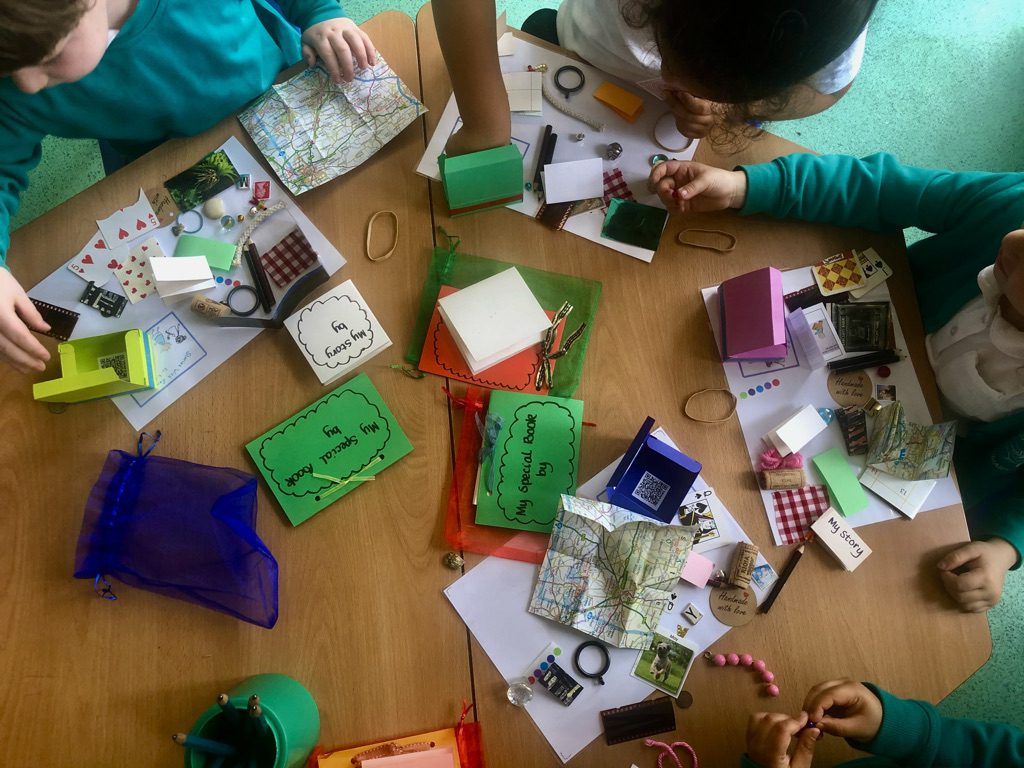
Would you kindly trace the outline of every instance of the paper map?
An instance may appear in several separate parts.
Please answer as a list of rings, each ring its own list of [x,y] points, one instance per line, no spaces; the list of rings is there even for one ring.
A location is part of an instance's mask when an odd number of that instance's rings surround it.
[[[248,108],[239,113],[239,119],[284,185],[294,194],[301,194],[348,172],[363,163],[426,111],[378,53],[376,65],[358,72],[351,83],[336,85],[321,67],[311,68],[280,84],[273,86]]]
[[[644,516],[598,501],[562,495],[548,551],[538,573],[538,580],[529,608],[530,612],[572,627],[618,647],[641,649],[647,646],[671,598],[694,538],[695,528],[665,525]]]

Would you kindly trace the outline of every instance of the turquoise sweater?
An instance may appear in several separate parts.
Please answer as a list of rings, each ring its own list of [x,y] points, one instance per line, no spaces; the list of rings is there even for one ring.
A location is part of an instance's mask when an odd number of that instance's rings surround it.
[[[841,768],[1007,768],[1024,765],[1024,732],[1008,724],[941,717],[933,706],[927,702],[900,699],[873,685],[866,684],[881,700],[883,707],[883,720],[876,738],[868,743],[848,742],[856,749],[871,753],[872,757],[861,758],[841,764]],[[761,768],[744,754],[741,760],[741,768]]]
[[[28,183],[27,173],[39,163],[43,136],[105,139],[127,156],[136,157],[169,138],[201,133],[266,90],[282,69],[301,59],[301,43],[293,24],[301,29],[344,14],[337,0],[278,0],[284,17],[266,0],[140,0],[95,70],[78,82],[51,87],[31,96],[18,91],[9,78],[0,79],[0,265],[4,264],[9,246],[9,222]],[[95,211],[96,219],[111,211]]]
[[[941,328],[967,303],[981,293],[976,279],[980,270],[994,262],[1003,237],[1024,223],[1024,173],[954,173],[901,166],[891,155],[879,154],[859,160],[851,157],[796,154],[764,164],[742,167],[748,178],[748,194],[742,214],[761,213],[879,231],[896,231],[913,226],[935,234],[908,247],[908,254],[926,334]],[[955,452],[957,475],[966,508],[981,512],[980,526],[974,529],[975,538],[1003,537],[1017,549],[1019,567],[1024,549],[1024,410],[992,423],[972,422],[965,437],[958,437]]]

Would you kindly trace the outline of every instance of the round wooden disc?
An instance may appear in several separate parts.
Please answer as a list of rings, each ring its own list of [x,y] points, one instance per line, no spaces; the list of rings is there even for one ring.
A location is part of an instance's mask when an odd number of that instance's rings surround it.
[[[830,372],[827,378],[827,388],[830,395],[836,403],[842,406],[864,406],[872,396],[872,383],[870,377],[863,371],[853,371],[842,373]]]
[[[752,589],[712,588],[710,599],[710,610],[717,620],[726,625],[736,627],[746,625],[756,614],[757,602]]]

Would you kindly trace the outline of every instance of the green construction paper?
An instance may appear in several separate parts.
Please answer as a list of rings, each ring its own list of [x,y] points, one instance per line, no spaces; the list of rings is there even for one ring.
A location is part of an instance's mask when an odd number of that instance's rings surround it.
[[[179,238],[174,253],[174,257],[204,256],[212,269],[216,269],[227,272],[232,269],[236,248],[235,244],[189,234],[182,234]]]
[[[291,523],[297,525],[363,484],[353,480],[327,496],[320,495],[337,486],[337,482],[356,475],[363,477],[376,475],[412,451],[412,446],[366,374],[362,373],[246,445],[247,450]],[[313,473],[327,476],[336,480],[312,477]]]
[[[561,494],[575,495],[577,482],[583,402],[577,400],[494,390],[490,396],[488,417],[501,416],[502,426],[497,437],[493,458],[487,459],[481,467],[478,481],[476,523],[531,531],[550,532],[557,513]],[[487,485],[490,461],[494,461],[493,486],[489,495]]]
[[[845,459],[844,453],[838,448],[833,448],[812,458],[812,462],[827,486],[832,503],[846,518],[868,507],[868,498],[856,475]]]
[[[523,159],[517,147],[512,144],[450,158],[443,154],[438,157],[439,171],[451,215],[456,216],[521,202],[523,193]]]
[[[459,238],[451,236],[443,247],[435,248],[429,265],[416,322],[406,356],[409,362],[418,364],[442,284],[463,289],[510,267],[515,266],[544,310],[556,312],[566,300],[573,306],[573,310],[566,320],[563,337],[571,333],[582,323],[586,322],[586,329],[565,357],[559,359],[553,373],[554,380],[549,395],[564,397],[570,397],[579,386],[586,351],[596,315],[602,287],[599,282],[533,268],[514,263],[488,259],[456,251]]]
[[[657,250],[669,213],[664,209],[618,198],[612,198],[602,227],[601,236],[619,242],[650,250]]]

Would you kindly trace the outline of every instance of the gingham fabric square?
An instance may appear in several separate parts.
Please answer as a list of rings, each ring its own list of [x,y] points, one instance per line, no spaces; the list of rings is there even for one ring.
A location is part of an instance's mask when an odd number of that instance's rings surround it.
[[[611,198],[617,198],[627,200],[635,201],[635,197],[626,183],[619,168],[615,168],[610,171],[605,171],[603,175],[604,185],[604,193],[603,195],[605,208],[609,207]]]
[[[279,243],[262,255],[261,260],[266,272],[279,288],[283,288],[293,281],[309,267],[317,261],[318,256],[300,229],[296,228],[282,239]]]
[[[830,506],[829,497],[826,486],[820,485],[791,490],[773,491],[774,506],[778,531],[783,544],[793,544],[804,540],[810,527]]]

